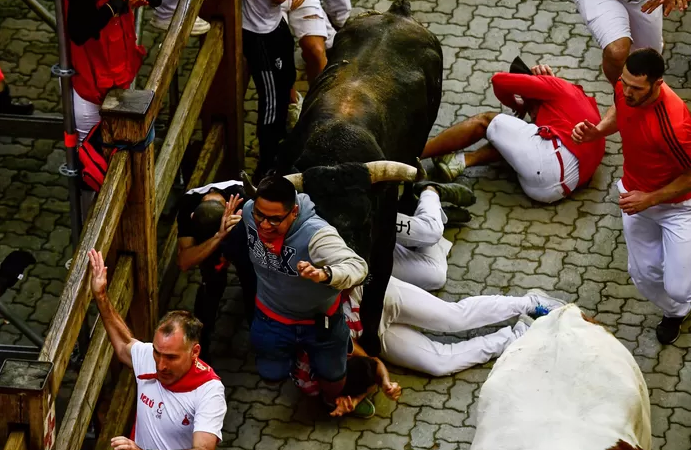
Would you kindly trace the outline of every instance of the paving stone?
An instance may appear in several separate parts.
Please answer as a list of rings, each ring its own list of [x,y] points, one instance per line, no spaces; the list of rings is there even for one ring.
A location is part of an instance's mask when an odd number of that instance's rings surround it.
[[[667,450],[688,448],[689,444],[691,441],[691,429],[685,426],[673,423],[665,434],[666,444],[662,448],[662,450]]]
[[[475,433],[475,429],[471,427],[454,427],[447,425],[440,425],[439,429],[435,437],[449,442],[459,442],[472,443],[472,439]]]
[[[340,425],[353,431],[363,431],[368,430],[377,433],[384,433],[387,426],[391,424],[393,419],[379,417],[375,416],[365,421],[359,418],[347,417],[341,420]]]
[[[434,435],[440,426],[419,422],[411,431],[411,445],[416,448],[431,448],[435,447],[435,442]]]
[[[277,450],[286,444],[284,439],[277,439],[270,436],[262,436],[258,444],[254,448],[257,450]]]
[[[238,430],[238,438],[233,443],[235,446],[249,450],[254,449],[256,444],[260,441],[262,429],[266,426],[266,422],[260,422],[253,419],[247,419]]]
[[[327,450],[331,448],[328,444],[315,441],[300,441],[293,439],[288,439],[286,445],[281,450]]]
[[[450,395],[444,406],[448,408],[454,409],[463,413],[467,412],[473,398],[473,392],[477,389],[477,385],[469,383],[467,379],[475,374],[469,370],[461,373],[464,374],[467,381],[457,379],[455,385],[449,390]],[[484,374],[484,378],[480,380],[485,381],[487,374]],[[456,377],[460,375],[459,373]]]
[[[334,437],[332,445],[332,450],[356,450],[356,442],[360,437],[362,433],[348,430],[341,429],[338,434]]]
[[[651,419],[652,435],[659,437],[664,437],[665,432],[669,429],[669,419],[674,410],[666,408],[662,408],[656,405],[651,405]]]
[[[301,440],[307,440],[313,429],[313,427],[293,422],[289,423],[276,420],[270,420],[262,432],[263,434],[272,436],[276,438],[283,439],[292,437]],[[240,431],[240,435],[242,435],[242,428]],[[246,420],[249,422],[250,419]]]
[[[275,419],[286,422],[290,421],[293,411],[291,408],[279,405],[275,405],[269,406],[258,403],[253,403],[251,407],[247,413],[247,417],[254,418],[261,421],[267,421],[273,419]]]
[[[364,431],[358,441],[358,448],[364,446],[377,449],[384,448],[403,449],[409,442],[409,438],[395,434],[388,433],[382,434],[376,434],[370,431]]]
[[[686,352],[687,351],[671,346],[667,346],[659,353],[659,361],[660,363],[656,370],[662,373],[677,377],[683,365],[683,358]]]
[[[404,390],[399,400],[399,403],[406,404],[412,406],[429,406],[437,408],[442,408],[447,398],[447,395],[428,391],[421,392],[412,390]]]
[[[540,273],[555,276],[562,270],[563,266],[562,261],[564,257],[563,253],[552,250],[545,250],[545,252],[541,258],[539,267],[536,272]]]
[[[460,413],[448,408],[442,409],[437,409],[429,407],[422,407],[417,415],[416,420],[433,424],[447,424],[453,426],[461,426],[461,425],[467,416],[465,413]]]

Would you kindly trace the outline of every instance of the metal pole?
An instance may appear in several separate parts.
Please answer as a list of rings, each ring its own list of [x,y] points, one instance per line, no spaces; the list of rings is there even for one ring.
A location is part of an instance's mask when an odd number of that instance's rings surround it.
[[[79,172],[77,162],[77,142],[71,76],[75,73],[71,66],[70,43],[65,22],[64,0],[55,0],[55,5],[59,54],[59,65],[53,66],[52,72],[60,78],[63,108],[66,154],[66,163],[60,167],[60,172],[68,177],[71,227],[71,239],[74,252],[78,246],[82,227],[82,210],[80,190],[78,182]],[[88,348],[90,336],[86,319],[82,324],[77,342],[79,349],[80,360],[82,360]]]
[[[23,321],[14,315],[7,307],[4,303],[0,302],[0,315],[13,325],[32,342],[40,349],[43,347],[44,343],[43,339],[23,322]]]
[[[31,9],[47,24],[54,30],[58,31],[57,30],[56,18],[42,5],[36,0],[23,0],[26,5]]]
[[[82,227],[82,220],[80,194],[78,182],[78,172],[76,148],[76,139],[71,138],[76,134],[71,77],[74,72],[71,67],[70,50],[70,44],[64,20],[63,0],[55,0],[55,4],[59,53],[59,65],[54,65],[51,72],[60,77],[63,109],[64,129],[66,137],[66,164],[60,167],[60,172],[69,179],[69,190],[71,230],[73,250],[76,250],[79,240]]]
[[[135,10],[135,22],[136,44],[141,45],[142,40],[143,18],[144,14],[143,7],[140,7]],[[136,89],[137,81],[140,76],[136,75],[130,86],[131,91],[132,90]]]

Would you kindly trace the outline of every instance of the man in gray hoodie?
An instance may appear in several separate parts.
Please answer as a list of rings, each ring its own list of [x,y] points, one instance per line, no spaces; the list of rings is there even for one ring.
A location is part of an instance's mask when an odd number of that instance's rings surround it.
[[[256,352],[256,366],[261,377],[267,382],[277,382],[289,377],[298,349],[307,351],[313,371],[320,384],[325,402],[331,405],[340,393],[345,382],[346,364],[350,335],[342,311],[342,291],[363,283],[368,271],[366,261],[348,247],[336,230],[316,214],[313,203],[307,194],[297,194],[291,182],[281,176],[268,176],[257,187],[256,201],[248,201],[244,206],[242,212],[247,231],[250,257],[257,275],[257,293],[255,315],[251,328],[251,340]]]

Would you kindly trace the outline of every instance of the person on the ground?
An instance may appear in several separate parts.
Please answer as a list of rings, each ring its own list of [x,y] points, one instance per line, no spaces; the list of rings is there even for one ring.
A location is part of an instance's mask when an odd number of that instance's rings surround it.
[[[307,194],[297,194],[292,183],[284,177],[274,175],[264,178],[257,188],[255,201],[249,200],[244,205],[242,215],[247,231],[250,257],[257,275],[257,293],[255,314],[250,333],[251,341],[256,351],[256,366],[261,378],[268,382],[279,382],[289,376],[298,346],[304,349],[309,356],[326,404],[333,407],[336,398],[345,384],[347,348],[350,336],[341,309],[341,291],[362,283],[368,273],[367,262],[347,246],[336,230],[316,214],[313,203]]]
[[[387,368],[379,358],[369,356],[353,338],[353,331],[351,327],[351,346],[348,354],[346,384],[335,402],[336,408],[329,414],[333,417],[338,417],[349,414],[359,418],[371,418],[376,412],[375,406],[370,398],[379,388],[391,400],[396,401],[401,397],[402,387],[396,382],[392,382]],[[307,396],[318,396],[320,392],[319,382],[315,380],[310,368],[308,355],[304,351],[299,350],[291,375],[297,387]],[[354,322],[350,322],[347,316],[346,320],[349,326],[353,326]]]
[[[156,329],[152,344],[138,341],[110,302],[107,292],[107,270],[101,252],[91,248],[88,254],[91,268],[91,288],[104,326],[115,353],[120,362],[134,371],[137,385],[137,405],[135,427],[131,439],[123,436],[112,437],[110,445],[115,450],[142,450],[147,449],[168,450],[195,449],[214,450],[222,438],[221,432],[227,407],[225,399],[224,386],[211,367],[199,359],[200,347],[199,341],[202,325],[191,313],[184,311],[171,311],[161,319]]]
[[[471,219],[466,209],[456,208],[449,211],[454,211],[452,218],[448,216],[442,208],[441,202],[451,203],[460,207],[472,205],[476,199],[471,190],[462,184],[452,183],[442,184],[431,182],[421,182],[415,184],[414,188],[419,198],[414,214],[410,216],[398,211],[396,222],[396,242],[394,253],[392,276],[417,286],[425,290],[439,290],[446,282],[448,266],[446,259],[453,244],[443,236],[445,225],[456,226]]]
[[[663,318],[656,328],[657,339],[663,344],[671,344],[679,337],[681,324],[691,313],[691,277],[688,272],[691,265],[691,115],[685,103],[663,80],[665,65],[664,58],[654,49],[635,50],[627,59],[621,78],[615,87],[614,103],[598,125],[585,120],[573,128],[573,139],[577,142],[589,142],[619,132],[621,137],[623,158],[623,177],[616,183],[620,193],[618,202],[622,212],[623,229],[628,252],[628,268],[630,276],[641,294],[663,311]]]
[[[645,6],[653,3],[649,1],[642,5],[641,1],[613,0],[574,0],[580,14],[592,35],[603,50],[602,69],[607,79],[612,85],[616,84],[620,76],[627,57],[632,50],[650,47],[661,53],[663,49],[662,23],[663,19],[662,10]]]
[[[117,88],[127,89],[136,76],[142,63],[146,52],[143,46],[137,45],[133,9],[143,5],[158,6],[161,0],[152,0],[148,2],[141,0],[110,0],[103,2],[92,0],[67,0],[67,29],[70,42],[71,62],[75,72],[71,79],[73,84],[73,102],[76,130],[78,134],[78,144],[82,142],[89,132],[100,120],[100,109],[109,90]]]
[[[530,316],[542,316],[566,304],[563,300],[551,297],[539,289],[531,289],[522,297],[494,295],[468,297],[457,302],[447,302],[413,285],[391,277],[385,295],[383,312],[379,328],[379,335],[382,345],[381,359],[399,366],[436,376],[444,376],[456,373],[500,356],[509,345],[527,331],[533,320]],[[507,325],[494,333],[455,343],[446,344],[432,340],[417,329],[448,333],[454,333],[472,330],[506,321],[516,317],[520,318],[513,327]],[[363,287],[359,286],[351,290],[344,302],[343,308],[352,339],[356,342],[362,333],[360,318],[360,305]]]
[[[154,9],[153,17],[150,22],[153,27],[162,30],[167,31],[172,21],[172,19],[178,5],[179,0],[162,0],[160,6]],[[210,29],[210,24],[198,16],[195,20],[190,36],[199,36],[207,33]]]
[[[555,76],[551,68],[546,65],[538,65],[529,70],[518,57],[511,65],[511,73],[497,73],[492,78],[493,89],[498,100],[515,111],[518,117],[496,112],[485,112],[470,118],[445,130],[427,143],[421,157],[443,157],[433,159],[441,179],[448,182],[454,179],[467,167],[492,163],[503,159],[516,171],[520,185],[527,196],[538,202],[551,203],[569,196],[576,188],[587,184],[604,156],[605,146],[604,138],[585,144],[578,144],[571,139],[571,131],[574,125],[585,118],[594,123],[600,122],[600,115],[595,99],[586,95],[581,87]],[[474,144],[484,138],[490,142],[475,152],[452,154]],[[533,124],[520,119],[528,112],[532,118]]]
[[[286,124],[291,90],[296,78],[295,65],[293,53],[294,42],[288,25],[281,15],[281,4],[286,0],[242,0],[243,53],[250,73],[256,87],[259,99],[256,135],[259,143],[259,161],[253,176],[253,183],[258,183],[275,164],[280,142],[287,135]]]
[[[194,314],[204,325],[201,335],[201,358],[208,361],[212,335],[214,331],[218,308],[227,284],[227,268],[230,263],[234,264],[243,292],[245,314],[249,324],[254,313],[254,300],[256,293],[256,276],[248,254],[245,226],[236,212],[246,196],[241,182],[232,180],[227,182],[213,183],[190,190],[182,196],[178,210],[178,238],[177,261],[179,267],[183,272],[199,265],[202,282],[195,299]]]
[[[29,101],[21,101],[11,96],[10,87],[6,81],[2,70],[0,70],[0,114],[8,114],[31,115],[34,111],[34,105]]]

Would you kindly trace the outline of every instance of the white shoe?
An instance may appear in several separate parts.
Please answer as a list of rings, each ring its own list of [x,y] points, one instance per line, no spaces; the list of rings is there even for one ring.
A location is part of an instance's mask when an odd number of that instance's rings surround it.
[[[452,182],[466,169],[465,156],[463,152],[449,154],[439,157],[432,158],[434,166],[436,167],[438,176],[441,181],[448,183]]]
[[[198,17],[197,17],[194,23],[193,28],[191,32],[191,36],[197,36],[205,34],[210,30],[210,24],[206,21]],[[166,19],[161,19],[154,15],[150,22],[151,25],[155,28],[167,31],[169,27],[173,17]]]
[[[301,92],[297,92],[298,98],[298,103],[290,103],[288,107],[288,112],[286,124],[286,127],[288,131],[292,130],[296,124],[299,118],[301,111],[304,99],[300,93]]]
[[[519,338],[527,332],[530,327],[534,322],[535,320],[524,314],[521,314],[517,322],[514,326],[512,330],[517,339]]]
[[[547,293],[542,290],[537,288],[533,288],[528,291],[526,295],[532,296],[537,300],[537,305],[531,313],[538,317],[549,314],[548,313],[566,305],[567,302],[558,298],[549,296]]]

